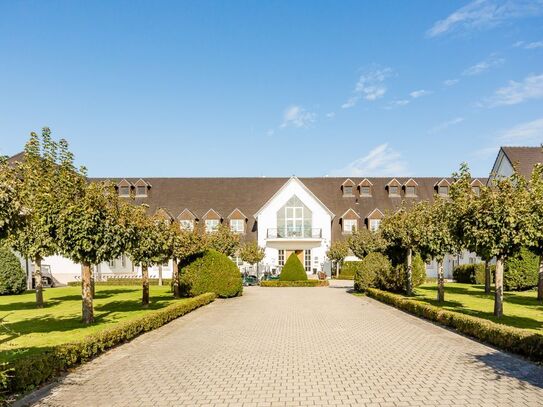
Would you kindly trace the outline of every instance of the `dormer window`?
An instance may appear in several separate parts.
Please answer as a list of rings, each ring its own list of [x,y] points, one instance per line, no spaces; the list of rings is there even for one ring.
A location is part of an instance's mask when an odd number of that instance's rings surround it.
[[[148,189],[150,188],[150,184],[149,184],[145,181],[143,179],[139,179],[135,184],[136,192],[136,197],[147,197],[148,193]]]
[[[128,186],[120,186],[119,189],[119,196],[124,197],[129,197],[130,195],[130,187]]]
[[[392,179],[386,186],[388,190],[388,193],[389,197],[400,197],[400,192],[401,184],[396,179]]]
[[[205,222],[205,229],[207,233],[211,233],[217,231],[219,227],[219,220],[217,219],[206,219]]]
[[[244,233],[244,231],[245,221],[242,219],[231,219],[230,222],[230,227],[232,232],[242,234],[240,233]]]
[[[136,197],[146,197],[147,195],[147,187],[145,186],[137,186],[136,189]]]
[[[348,179],[344,181],[342,185],[343,195],[345,197],[353,197],[354,195],[353,190],[355,186],[355,184],[352,180]]]
[[[413,178],[410,179],[404,183],[405,196],[408,197],[417,197],[417,188],[418,184]]]
[[[472,186],[472,193],[473,191],[474,195],[479,196],[480,194],[480,187],[478,186]]]
[[[352,234],[357,228],[357,219],[344,219],[343,222],[343,233],[346,234]]]
[[[447,186],[440,186],[439,185],[438,190],[439,195],[446,196],[448,196],[449,192],[449,187]]]
[[[195,215],[189,210],[188,209],[184,209],[177,218],[179,222],[180,226],[181,229],[190,231],[194,230],[196,220],[197,220]]]
[[[361,198],[362,197],[371,197],[372,195],[372,186],[373,184],[367,179],[365,179],[359,183],[359,189]]]
[[[368,229],[373,232],[377,231],[379,229],[381,221],[384,217],[384,216],[383,212],[376,208],[366,217],[367,221]]]
[[[194,228],[194,221],[192,220],[182,219],[181,221],[180,219],[180,224],[181,230],[183,230],[192,231]]]

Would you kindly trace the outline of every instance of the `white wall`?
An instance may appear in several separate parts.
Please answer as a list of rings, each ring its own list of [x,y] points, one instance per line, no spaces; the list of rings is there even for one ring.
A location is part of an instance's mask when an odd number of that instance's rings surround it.
[[[482,262],[481,258],[480,258],[474,253],[468,251],[464,251],[457,255],[446,255],[443,264],[444,271],[444,275],[446,279],[452,279],[454,267],[458,265],[478,263]],[[426,265],[426,273],[428,277],[437,278],[437,263],[433,261]]]
[[[331,224],[332,218],[329,212],[299,180],[293,177],[289,179],[274,197],[265,206],[257,215],[258,235],[258,245],[265,248],[265,258],[262,262],[267,265],[274,266],[278,265],[278,249],[311,249],[312,261],[312,270],[315,266],[319,271],[325,261],[325,254],[328,249],[331,239]],[[322,239],[318,240],[312,239],[276,239],[272,242],[267,240],[267,230],[277,228],[277,213],[294,194],[312,211],[312,228],[318,228],[322,230]],[[315,257],[316,257],[318,262],[314,263]]]

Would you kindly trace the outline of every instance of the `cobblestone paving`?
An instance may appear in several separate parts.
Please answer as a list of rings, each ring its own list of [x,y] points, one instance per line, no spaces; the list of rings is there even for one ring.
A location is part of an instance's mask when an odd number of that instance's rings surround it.
[[[42,406],[294,406],[317,405],[389,406],[543,406],[543,368],[493,349],[369,299],[352,296],[342,288],[270,288],[250,287],[243,297],[214,303],[109,352],[66,376],[59,384],[36,393],[24,402]]]

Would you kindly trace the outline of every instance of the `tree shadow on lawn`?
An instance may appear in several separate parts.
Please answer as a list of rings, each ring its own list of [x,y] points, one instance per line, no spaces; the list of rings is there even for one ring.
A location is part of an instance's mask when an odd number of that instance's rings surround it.
[[[36,301],[25,301],[23,302],[15,302],[7,304],[0,304],[0,311],[6,311],[29,310],[37,310]],[[44,301],[44,308],[50,308],[58,305],[61,301],[57,299],[53,299]]]
[[[99,311],[118,312],[131,312],[145,310],[142,306],[141,299],[136,299],[132,300],[127,300],[111,301],[107,303],[95,306],[95,310]],[[172,298],[163,297],[165,298],[157,297],[159,298],[151,298],[148,309],[151,310],[163,308],[168,305],[163,303],[172,301]]]
[[[518,388],[524,390],[530,385],[543,389],[543,367],[500,351],[493,352],[481,355],[473,355],[473,363],[479,365],[482,363],[492,370],[496,376],[494,380],[499,381],[505,376],[518,379]]]

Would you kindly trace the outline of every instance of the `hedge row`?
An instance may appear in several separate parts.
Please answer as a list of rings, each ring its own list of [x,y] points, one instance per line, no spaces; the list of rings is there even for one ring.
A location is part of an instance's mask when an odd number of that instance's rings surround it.
[[[81,340],[56,346],[38,354],[23,356],[5,364],[0,372],[0,391],[4,394],[13,394],[31,389],[57,376],[69,368],[84,362],[115,346],[128,341],[145,332],[150,331],[213,301],[216,296],[212,293],[207,293],[196,297],[184,300],[170,305],[162,309],[150,312],[142,317],[128,321],[88,336]]]
[[[95,286],[142,286],[142,278],[112,278],[105,281],[95,281]],[[68,286],[77,287],[81,286],[81,281],[73,281],[67,283]],[[158,286],[158,279],[149,279],[149,285]],[[163,279],[163,285],[166,286],[171,284],[171,279]]]
[[[309,280],[292,281],[270,280],[260,282],[260,287],[324,287],[329,285],[328,281],[324,280],[308,279]]]
[[[461,333],[475,338],[481,341],[505,350],[525,356],[536,361],[543,361],[543,335],[526,330],[500,324],[484,319],[448,310],[435,306],[406,298],[401,295],[391,293],[372,288],[368,288],[367,294],[371,297],[402,310],[452,328]]]

